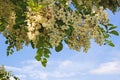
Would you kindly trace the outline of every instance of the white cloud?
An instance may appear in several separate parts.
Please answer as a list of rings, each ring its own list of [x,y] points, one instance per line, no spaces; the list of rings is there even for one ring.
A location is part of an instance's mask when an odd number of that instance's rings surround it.
[[[62,78],[69,78],[75,76],[75,73],[72,72],[68,73],[56,71],[53,73],[49,75],[54,78],[59,78],[57,79]]]
[[[111,61],[113,62],[109,62],[101,64],[99,67],[90,71],[91,74],[120,74],[120,62],[116,61]]]
[[[74,59],[63,60],[57,61],[58,60],[53,61],[49,61],[46,68],[42,67],[40,62],[33,60],[28,60],[20,63],[21,67],[16,67],[6,66],[6,68],[16,74],[16,76],[17,76],[22,80],[64,80],[68,79],[70,80],[74,80],[74,78],[78,78],[79,80],[79,77],[89,75],[89,73],[94,75],[99,74],[119,74],[120,72],[120,64],[119,60],[114,60],[114,61],[101,64],[93,61],[94,60],[89,61],[91,60],[84,60],[86,59],[79,61],[81,60],[73,60],[79,57],[76,57],[78,56],[74,57]],[[96,67],[95,69],[96,65],[98,65],[97,69]]]
[[[69,64],[70,66],[72,63],[72,61],[68,60],[65,61],[60,64],[61,67],[66,67],[67,65],[67,68]]]
[[[20,78],[20,80],[28,80],[28,78],[32,80],[40,80],[38,79],[43,80],[47,80],[47,73],[46,73],[41,70],[42,68],[41,69],[41,64],[40,63],[36,61],[30,60],[31,61],[22,62],[22,64],[23,66],[18,68],[18,67],[5,66],[7,70],[9,70],[13,72],[16,76]]]
[[[16,67],[6,66],[4,67],[7,69],[13,71],[21,71],[21,69]]]
[[[39,62],[32,60],[27,60],[29,61],[22,62],[22,67],[17,68],[17,67],[6,66],[6,70],[7,69],[14,72],[16,75],[17,76],[22,80],[28,80],[29,77],[32,80],[50,80],[50,78],[55,79],[59,79],[63,80],[67,78],[68,79],[72,78],[78,75],[82,75],[84,73],[83,71],[87,69],[88,69],[88,65],[84,63],[81,63],[73,61],[68,60],[60,61],[49,61],[49,62],[46,68],[41,67],[41,64]]]
[[[27,76],[23,74],[17,74],[19,75],[14,75],[17,77],[23,80],[26,80]]]
[[[51,67],[55,67],[57,68],[53,70],[52,73],[51,75],[51,73],[47,75],[50,77],[59,79],[64,80],[65,78],[70,79],[78,75],[80,76],[81,75],[85,74],[83,71],[88,69],[88,65],[90,64],[86,63],[88,64],[84,63],[83,63],[71,60],[66,60],[62,61],[54,62],[57,63],[57,66],[52,65],[54,66]]]
[[[60,71],[64,71],[69,73],[72,72],[77,73],[81,73],[81,74],[86,71],[87,73],[87,69],[88,70],[92,68],[94,64],[90,62],[74,61],[72,60],[64,60],[66,61],[61,61],[63,62],[59,63],[58,70]]]
[[[46,68],[40,66],[42,65],[38,62],[33,60],[27,60],[29,61],[22,62],[22,67],[16,68],[18,67],[14,67],[6,66],[6,68],[14,72],[16,75],[17,76],[22,80],[28,80],[29,77],[29,80],[58,80],[56,79],[64,80],[68,79],[71,80],[77,77],[77,78],[83,76],[88,75],[89,72],[94,75],[97,74],[116,74],[120,73],[120,62],[116,61],[109,62],[101,64],[95,69],[94,67],[100,63],[95,64],[88,62],[80,62],[71,60],[55,61],[49,61],[49,62]]]

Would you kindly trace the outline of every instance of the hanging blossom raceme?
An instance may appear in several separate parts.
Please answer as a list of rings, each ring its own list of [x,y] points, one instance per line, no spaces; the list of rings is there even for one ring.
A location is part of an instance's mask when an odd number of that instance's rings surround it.
[[[24,27],[24,24],[23,24],[17,25],[18,23],[20,22],[16,22],[21,20],[17,20],[18,18],[17,14],[20,12],[15,13],[17,12],[14,10],[19,9],[20,9],[20,7],[15,5],[12,1],[8,0],[1,0],[0,3],[0,19],[1,23],[0,28],[2,30],[0,30],[2,34],[3,34],[6,39],[6,42],[4,43],[8,44],[7,51],[7,55],[11,54],[15,51],[12,49],[16,48],[16,50],[19,50],[23,48],[23,45],[25,41],[27,45],[29,42],[29,40],[26,36],[26,31]],[[16,24],[18,27],[19,28],[14,28],[16,27]]]
[[[93,38],[94,38],[97,43],[101,45],[102,45],[102,44],[104,41],[104,37],[102,32],[101,32],[99,24],[100,24],[99,21],[103,22],[107,24],[108,22],[108,17],[106,16],[106,12],[102,9],[98,10],[96,10],[100,8],[98,8],[94,9],[94,8],[93,6],[91,13],[91,14],[95,14],[94,16],[88,15],[79,15],[81,16],[74,15],[77,16],[72,18],[74,22],[73,23],[73,27],[74,29],[71,36],[67,39],[69,47],[71,48],[79,51],[81,47],[83,47],[85,52],[88,51],[88,50],[90,46],[90,39]],[[102,17],[101,15],[102,12]],[[99,7],[101,8],[103,7]],[[85,18],[82,18],[83,17]]]
[[[27,14],[27,23],[28,33],[27,33],[30,40],[37,44],[36,42],[39,35],[43,36],[45,33],[46,35],[44,36],[47,36],[51,39],[49,39],[49,44],[50,42],[52,46],[58,46],[60,42],[64,39],[65,39],[68,45],[71,49],[74,49],[79,51],[81,47],[83,47],[85,52],[89,49],[90,45],[90,39],[93,38],[94,38],[97,43],[101,45],[104,41],[104,37],[102,32],[100,30],[100,25],[99,27],[100,22],[104,24],[108,24],[108,18],[106,13],[102,6],[100,7],[93,6],[90,13],[86,15],[87,14],[77,14],[77,10],[68,10],[66,9],[70,8],[68,4],[71,4],[71,1],[69,0],[67,0],[65,6],[64,6],[58,2],[54,1],[47,2],[51,4],[46,7],[42,8],[39,9],[39,11],[35,11],[29,8]],[[66,37],[66,32],[71,29],[72,28],[74,29],[70,31],[71,35],[67,36]],[[39,31],[40,29],[45,30],[45,32],[41,32]],[[82,6],[86,9],[88,8],[86,6]],[[91,14],[94,14],[94,16],[91,16]],[[85,2],[86,4],[89,2]],[[92,4],[91,2],[91,4],[89,3],[91,6]],[[82,2],[79,3],[82,4]],[[65,7],[66,6],[68,7]]]
[[[26,12],[27,16],[26,15],[27,21],[26,19],[27,25],[26,27],[28,31],[27,34],[28,38],[35,44],[33,45],[39,44],[37,43],[39,39],[39,36],[43,37],[42,36],[46,37],[44,36],[49,37],[50,37],[48,33],[53,33],[51,32],[55,30],[53,30],[54,28],[54,23],[55,25],[54,17],[52,11],[52,6],[50,5],[48,6],[39,7],[37,11],[32,9],[31,7],[28,7],[28,11]]]

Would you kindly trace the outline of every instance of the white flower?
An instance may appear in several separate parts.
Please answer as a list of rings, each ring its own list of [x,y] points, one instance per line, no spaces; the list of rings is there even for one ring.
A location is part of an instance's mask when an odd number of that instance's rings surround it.
[[[29,39],[31,40],[35,40],[36,35],[34,33],[30,32],[27,33]]]
[[[34,31],[36,29],[34,27],[30,26],[26,27],[28,28],[28,31]]]
[[[92,13],[95,13],[97,11],[93,10]]]

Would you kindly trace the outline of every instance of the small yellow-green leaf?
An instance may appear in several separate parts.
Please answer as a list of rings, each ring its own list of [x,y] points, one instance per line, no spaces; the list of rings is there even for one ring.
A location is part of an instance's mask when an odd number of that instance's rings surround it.
[[[109,38],[110,36],[111,35],[108,34],[104,35],[104,38]]]
[[[35,58],[38,62],[39,61],[41,60],[40,56],[36,55]]]
[[[1,20],[0,23],[1,26],[3,24]]]
[[[109,46],[114,47],[115,47],[115,46],[112,42],[108,44]]]
[[[44,57],[41,62],[44,67],[46,67],[47,61],[46,57],[45,59]]]
[[[117,28],[117,26],[113,26],[108,29],[111,30]]]
[[[43,55],[43,49],[38,49],[36,54],[35,59],[38,61],[40,61]]]
[[[56,47],[55,48],[56,52],[60,52],[63,48],[63,46],[62,42]]]
[[[116,31],[114,30],[108,33],[118,36],[119,36],[119,33]]]
[[[115,26],[112,24],[107,24],[107,26]]]
[[[38,0],[33,0],[35,6],[38,6]]]
[[[107,44],[112,47],[116,47],[115,46],[112,41],[108,40],[105,40],[106,44]]]

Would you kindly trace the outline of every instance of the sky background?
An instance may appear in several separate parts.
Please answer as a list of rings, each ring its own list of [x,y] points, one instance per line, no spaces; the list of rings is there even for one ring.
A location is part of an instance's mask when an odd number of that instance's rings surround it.
[[[91,43],[91,47],[88,52],[89,53],[83,53],[82,50],[79,52],[72,50],[70,50],[64,43],[64,47],[62,51],[58,53],[51,49],[52,53],[51,57],[50,57],[46,68],[42,67],[40,62],[37,62],[34,58],[36,50],[33,50],[30,46],[26,47],[24,47],[21,51],[17,52],[16,52],[8,57],[6,55],[6,49],[7,45],[4,44],[5,39],[4,39],[2,35],[0,35],[0,65],[4,64],[6,69],[10,71],[11,71],[22,80],[120,80],[120,37],[112,36],[112,39],[115,44],[115,47],[111,47],[106,45],[101,46],[101,47],[92,41]],[[109,11],[108,10],[110,21],[110,22],[119,27],[117,29],[120,34],[120,12],[118,12],[114,15]]]

